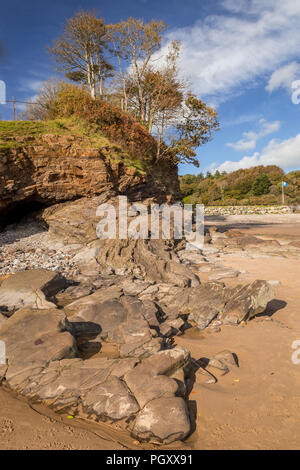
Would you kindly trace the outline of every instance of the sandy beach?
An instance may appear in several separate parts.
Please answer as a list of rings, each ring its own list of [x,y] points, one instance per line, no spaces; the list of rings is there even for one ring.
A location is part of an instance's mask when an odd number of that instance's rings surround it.
[[[293,342],[300,339],[299,305],[300,295],[300,261],[275,255],[267,258],[263,254],[254,259],[236,253],[222,254],[221,264],[244,272],[238,279],[224,279],[226,286],[248,283],[256,279],[275,280],[281,283],[275,287],[276,296],[266,313],[239,327],[224,325],[219,333],[209,331],[201,332],[194,329],[186,331],[184,335],[176,338],[176,343],[190,350],[193,358],[198,359],[226,350],[234,352],[238,358],[239,368],[231,369],[227,376],[217,375],[217,384],[204,384],[202,374],[196,374],[196,379],[191,392],[189,405],[196,422],[196,431],[182,444],[173,444],[171,448],[208,449],[300,449],[299,423],[300,415],[299,395],[300,385],[299,366],[292,363]],[[79,419],[70,419],[65,415],[60,416],[43,406],[35,406],[19,399],[2,387],[0,391],[0,414],[1,432],[0,449],[128,449],[155,448],[151,446],[140,445],[130,436],[107,425],[87,422]],[[224,229],[228,227],[266,239],[276,239],[283,244],[300,239],[300,215],[270,217],[268,221],[258,216],[254,218],[237,216],[220,221],[207,221],[209,225],[221,225]],[[201,279],[205,281],[208,275],[201,272]]]

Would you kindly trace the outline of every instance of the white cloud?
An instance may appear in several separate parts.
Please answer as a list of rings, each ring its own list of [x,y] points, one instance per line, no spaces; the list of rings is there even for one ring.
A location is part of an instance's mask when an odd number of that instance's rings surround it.
[[[222,4],[225,9],[230,11],[234,13],[238,13],[242,11],[245,11],[249,5],[249,1],[247,0],[238,0],[240,1],[234,0],[223,0],[222,3]]]
[[[189,78],[196,92],[202,96],[219,102],[225,100],[242,87],[250,87],[288,62],[296,59],[299,55],[300,33],[300,2],[293,0],[250,0],[246,1],[234,0],[224,0],[221,5],[227,10],[222,14],[207,17],[203,20],[199,20],[191,27],[180,28],[172,31],[165,36],[165,46],[157,58],[166,52],[169,42],[175,39],[182,41],[182,51],[181,68],[184,74],[189,74]]]
[[[236,149],[234,150],[241,151],[250,150],[255,148],[258,140],[279,130],[281,125],[280,121],[268,122],[264,119],[262,119],[258,122],[261,128],[258,132],[251,131],[242,133],[244,138],[235,143],[227,143],[226,145],[231,148]]]
[[[225,128],[238,125],[247,123],[257,121],[260,119],[261,115],[258,113],[251,113],[247,114],[243,114],[232,119],[231,118],[227,119],[222,122],[222,128]]]
[[[238,151],[242,151],[254,149],[256,146],[257,138],[257,134],[254,132],[245,132],[244,134],[243,132],[244,139],[242,139],[235,143],[227,143],[226,145],[231,148]]]
[[[40,80],[26,79],[22,79],[19,89],[20,91],[31,92],[37,92],[40,90],[44,83],[45,82]]]
[[[271,93],[276,90],[280,88],[284,88],[290,92],[292,88],[292,84],[297,78],[300,79],[300,64],[294,61],[289,64],[282,67],[275,71],[271,76],[267,86],[266,85],[266,90]]]
[[[229,172],[244,168],[248,168],[259,165],[277,165],[286,170],[294,168],[299,168],[300,158],[300,133],[296,137],[281,141],[273,139],[269,143],[262,151],[262,153],[256,152],[251,156],[246,156],[237,162],[233,161],[226,161],[220,165],[212,164],[211,170],[225,171]]]

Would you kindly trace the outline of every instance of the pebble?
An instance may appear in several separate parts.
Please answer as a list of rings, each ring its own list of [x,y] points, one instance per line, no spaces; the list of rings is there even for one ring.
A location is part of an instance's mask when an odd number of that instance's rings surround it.
[[[4,231],[0,233],[0,276],[3,276],[25,270],[42,268],[58,272],[66,276],[72,276],[75,270],[76,263],[73,259],[77,252],[76,249],[71,251],[69,247],[57,249],[53,248],[49,242],[47,234],[35,220],[30,223],[27,220],[26,224],[21,224],[8,226]]]
[[[272,280],[268,281],[268,284],[272,286],[280,286],[281,284],[282,283],[278,280]]]

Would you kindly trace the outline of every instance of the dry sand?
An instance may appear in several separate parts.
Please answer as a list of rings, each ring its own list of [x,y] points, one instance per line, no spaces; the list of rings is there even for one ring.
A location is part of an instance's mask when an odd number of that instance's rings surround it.
[[[223,256],[221,260],[222,264],[247,272],[238,279],[224,281],[228,285],[250,282],[255,279],[279,280],[282,285],[275,287],[276,297],[268,311],[269,316],[257,317],[244,326],[223,326],[220,333],[201,333],[190,330],[183,336],[178,338],[177,343],[189,349],[195,359],[210,357],[227,348],[237,355],[240,367],[231,369],[229,374],[222,376],[217,373],[218,383],[205,386],[202,374],[197,374],[190,398],[197,425],[196,430],[183,445],[177,444],[172,448],[211,449],[300,449],[300,365],[292,364],[293,342],[300,339],[300,261],[276,257],[251,259],[236,254]],[[10,394],[1,387],[0,392],[0,449],[140,449],[127,434],[103,424],[95,424],[56,415],[43,406],[34,407]],[[267,222],[264,216],[252,218],[231,217],[226,220],[209,220],[210,225],[217,224],[235,226],[240,230],[268,238],[276,238],[282,242],[300,239],[300,215],[268,218]]]
[[[291,346],[295,340],[300,340],[300,260],[285,259],[280,257],[250,259],[237,254],[222,257],[222,264],[248,273],[236,280],[226,280],[225,284],[247,283],[256,279],[279,280],[281,285],[275,288],[275,299],[268,311],[269,316],[257,317],[244,326],[223,326],[221,333],[206,334],[188,334],[180,339],[180,344],[190,349],[195,359],[212,356],[222,350],[229,349],[238,356],[240,368],[232,369],[228,375],[219,378],[219,382],[214,385],[201,385],[201,375],[198,375],[190,399],[197,402],[197,430],[185,443],[196,449],[300,449],[300,365],[293,364],[291,357],[294,351]],[[276,217],[272,219],[272,225],[257,225],[247,219],[242,226],[238,216],[237,225],[239,230],[268,238],[275,238],[283,242],[300,238],[300,223],[276,225]],[[231,219],[230,224],[235,225],[235,221]],[[227,225],[222,220],[221,225]],[[290,223],[293,218],[288,217]]]

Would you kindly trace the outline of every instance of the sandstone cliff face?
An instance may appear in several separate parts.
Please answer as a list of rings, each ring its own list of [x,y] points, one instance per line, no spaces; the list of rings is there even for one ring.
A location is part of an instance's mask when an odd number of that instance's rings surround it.
[[[112,158],[109,148],[94,146],[87,137],[81,137],[74,135],[52,135],[41,135],[38,139],[28,138],[18,138],[18,146],[12,148],[0,149],[0,221],[5,224],[5,216],[12,210],[20,204],[34,201],[41,203],[46,206],[85,197],[90,197],[100,195],[105,192],[113,190],[115,194],[126,194],[132,200],[140,200],[151,198],[159,203],[179,199],[180,195],[177,173],[177,167],[165,162],[146,168],[142,172],[119,155],[118,159]]]

